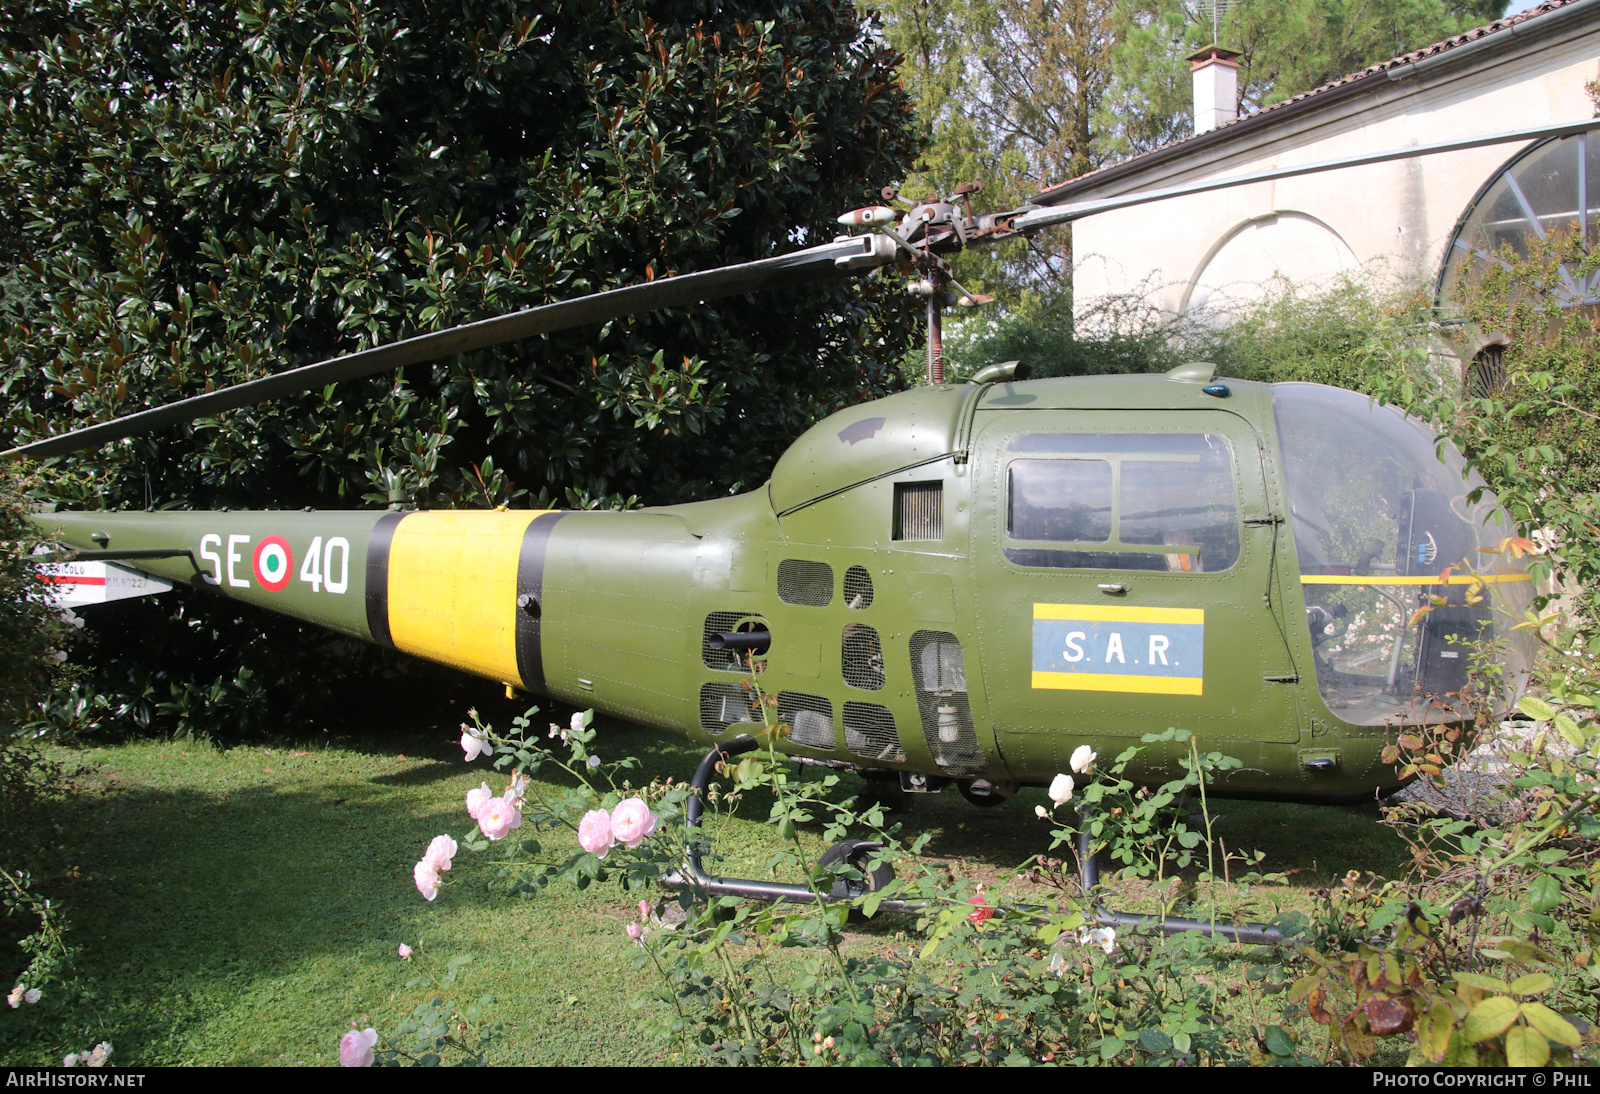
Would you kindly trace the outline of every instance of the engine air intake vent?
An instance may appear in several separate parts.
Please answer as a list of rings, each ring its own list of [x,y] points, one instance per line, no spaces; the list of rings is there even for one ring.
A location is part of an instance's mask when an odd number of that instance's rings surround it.
[[[905,762],[905,754],[898,738],[893,714],[885,707],[871,703],[848,701],[843,704],[843,715],[846,743],[850,752],[863,759],[890,762]]]
[[[977,738],[969,704],[962,651],[957,638],[948,632],[918,631],[910,638],[910,653],[915,687],[925,740],[936,763],[947,775],[974,776],[987,773],[987,765]]]
[[[846,604],[851,610],[863,610],[872,606],[874,594],[873,583],[869,572],[864,566],[852,565],[846,571],[843,584],[843,593]]]
[[[784,603],[801,606],[826,607],[831,603],[833,595],[833,568],[826,563],[806,560],[787,559],[780,562],[778,569],[778,594]]]
[[[791,726],[790,741],[794,744],[818,750],[833,751],[838,748],[832,702],[825,697],[796,692],[783,691],[778,696],[778,720]]]
[[[896,483],[894,490],[895,511],[894,516],[893,539],[899,541],[924,541],[943,539],[942,500],[942,481],[926,482]]]

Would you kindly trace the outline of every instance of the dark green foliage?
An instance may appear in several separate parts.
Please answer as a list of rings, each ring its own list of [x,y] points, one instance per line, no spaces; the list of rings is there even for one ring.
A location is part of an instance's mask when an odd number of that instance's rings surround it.
[[[966,321],[950,327],[944,345],[960,376],[990,364],[1015,359],[1032,365],[1035,377],[1157,372],[1191,361],[1215,362],[1220,375],[1264,382],[1307,381],[1370,392],[1375,374],[1372,361],[1372,336],[1382,325],[1419,319],[1423,302],[1403,286],[1381,289],[1369,278],[1351,276],[1311,289],[1283,280],[1267,283],[1258,301],[1234,306],[1226,313],[1203,313],[1173,319],[1148,306],[1137,293],[1107,298],[1090,304],[1075,321],[1065,310],[1040,306]],[[920,355],[909,355],[906,368],[920,368]]]
[[[29,910],[31,903],[18,888],[27,886],[28,873],[47,865],[61,835],[53,806],[62,789],[62,766],[46,758],[25,726],[32,721],[35,702],[48,687],[65,626],[44,597],[29,556],[38,539],[22,517],[28,506],[28,479],[11,466],[0,466],[0,900],[6,909],[0,920],[0,978],[9,987],[27,960],[14,946],[36,927]]]
[[[1169,327],[1130,300],[1118,299],[1094,308],[1075,323],[1069,309],[1041,307],[1028,311],[1016,310],[993,318],[979,317],[957,326],[945,342],[947,356],[956,363],[955,374],[964,377],[990,364],[1016,359],[1031,366],[1033,378],[1165,371],[1187,360],[1170,339]]]
[[[8,743],[31,718],[31,710],[40,691],[47,685],[56,645],[62,640],[63,625],[44,597],[44,588],[37,580],[29,557],[38,542],[37,535],[22,517],[31,506],[25,491],[30,481],[10,466],[0,466],[0,751],[8,747]]]
[[[1183,333],[1190,355],[1217,362],[1222,375],[1270,383],[1292,381],[1322,383],[1370,393],[1374,379],[1372,353],[1374,333],[1386,326],[1423,322],[1426,300],[1402,284],[1380,289],[1371,276],[1346,276],[1319,286],[1303,287],[1281,278],[1265,284],[1260,300],[1232,309],[1229,313],[1190,321]]]
[[[582,2],[557,8],[506,2],[193,6],[172,0],[72,3],[8,5],[0,35],[0,382],[5,407],[0,440],[14,443],[375,344],[584,293],[770,255],[833,236],[835,214],[872,201],[880,184],[903,176],[918,146],[891,62],[849,2]],[[77,507],[160,506],[587,505],[682,501],[757,486],[785,444],[823,412],[892,390],[914,321],[874,279],[619,320],[224,415],[68,460],[52,489]],[[125,659],[136,645],[147,654],[112,705],[171,701],[169,673],[187,690],[250,662],[245,636],[264,632],[260,616],[195,605],[101,635]],[[280,665],[255,669],[272,694],[303,688],[323,639],[284,623],[265,642]]]
[[[1490,332],[1506,339],[1500,375],[1485,383],[1470,383],[1455,357],[1440,361],[1416,337],[1415,329],[1389,329],[1375,343],[1382,371],[1375,371],[1373,393],[1432,423],[1464,452],[1524,535],[1534,533],[1549,552],[1530,566],[1539,578],[1552,574],[1579,584],[1584,592],[1567,622],[1579,627],[1578,644],[1600,654],[1600,442],[1600,328],[1593,306],[1576,301],[1570,286],[1586,284],[1600,266],[1600,253],[1572,231],[1554,231],[1543,239],[1526,239],[1520,249],[1502,248],[1493,261],[1480,263],[1447,294],[1448,333],[1468,353]]]

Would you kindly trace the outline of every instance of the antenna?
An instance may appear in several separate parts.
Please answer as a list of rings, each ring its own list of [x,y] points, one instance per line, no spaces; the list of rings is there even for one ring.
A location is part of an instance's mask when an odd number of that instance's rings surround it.
[[[1202,18],[1209,17],[1213,24],[1213,31],[1212,42],[1220,45],[1220,21],[1225,15],[1227,11],[1236,9],[1242,4],[1244,0],[1197,0],[1198,12]]]

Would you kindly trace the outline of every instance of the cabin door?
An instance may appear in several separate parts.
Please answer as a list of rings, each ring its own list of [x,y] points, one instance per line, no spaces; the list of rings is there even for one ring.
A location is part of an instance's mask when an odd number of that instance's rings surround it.
[[[978,631],[997,744],[1014,779],[1036,781],[1063,770],[1077,745],[1183,727],[1197,734],[1203,746],[1240,757],[1248,770],[1270,763],[1262,744],[1296,742],[1300,734],[1293,666],[1286,641],[1274,555],[1283,553],[1283,529],[1274,522],[1263,472],[1263,440],[1248,419],[1227,411],[1012,411],[983,415],[975,441],[972,562],[979,610]],[[1168,767],[1173,757],[1149,756],[1151,764]]]

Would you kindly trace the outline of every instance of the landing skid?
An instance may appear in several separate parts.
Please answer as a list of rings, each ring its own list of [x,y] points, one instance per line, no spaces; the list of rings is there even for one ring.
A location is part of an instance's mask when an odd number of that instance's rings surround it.
[[[850,839],[834,845],[818,859],[820,867],[846,862],[862,876],[858,880],[836,876],[829,892],[817,892],[804,885],[710,875],[703,866],[701,846],[695,837],[701,829],[707,793],[715,779],[717,764],[760,748],[755,738],[743,733],[711,749],[700,762],[690,783],[693,794],[687,805],[686,823],[690,839],[686,849],[690,875],[674,872],[661,879],[668,888],[694,890],[710,896],[732,895],[758,900],[803,903],[830,903],[852,900],[884,887],[895,875],[886,862],[870,867],[871,854],[882,847],[877,841]],[[1077,845],[1082,891],[1093,901],[1094,919],[1102,926],[1156,930],[1169,935],[1198,930],[1242,944],[1277,944],[1283,940],[1279,928],[1259,923],[1231,924],[1218,921],[1114,911],[1103,906],[1096,895],[1099,885],[1099,867],[1086,822],[1079,827]],[[920,912],[928,906],[920,901],[883,900],[878,908],[894,911]],[[1090,817],[1087,808],[1080,815],[1084,822]],[[1019,911],[1044,911],[1021,906]]]

